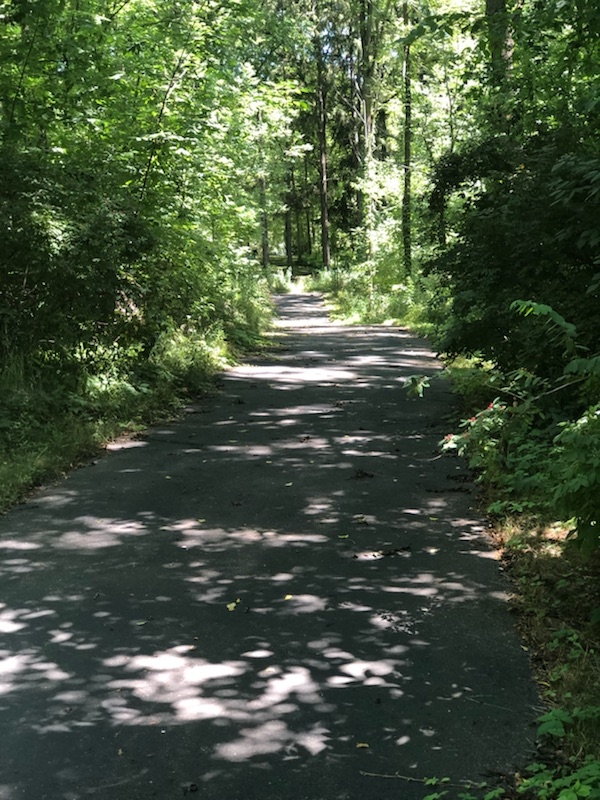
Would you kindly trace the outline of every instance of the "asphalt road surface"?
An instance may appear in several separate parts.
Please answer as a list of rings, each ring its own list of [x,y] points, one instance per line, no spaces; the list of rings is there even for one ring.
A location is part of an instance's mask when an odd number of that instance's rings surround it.
[[[423,400],[410,400],[403,386],[408,374],[437,374],[441,367],[426,344],[405,330],[380,326],[348,328],[329,323],[318,295],[279,296],[278,349],[223,375],[223,392],[186,413],[180,421],[151,429],[140,439],[114,444],[105,457],[76,471],[0,518],[0,800],[138,800],[189,797],[220,800],[418,800],[434,790],[414,780],[432,777],[479,781],[528,762],[533,752],[538,697],[507,603],[508,588],[487,538],[469,474],[459,459],[439,456],[437,444],[446,432],[453,400],[445,381],[436,381]]]

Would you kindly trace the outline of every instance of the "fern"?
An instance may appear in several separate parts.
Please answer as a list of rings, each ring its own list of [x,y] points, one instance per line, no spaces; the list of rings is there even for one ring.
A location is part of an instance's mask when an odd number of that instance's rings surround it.
[[[562,340],[565,348],[565,355],[571,355],[575,350],[575,343],[578,335],[576,325],[566,321],[564,317],[556,311],[550,306],[533,302],[529,300],[514,300],[510,306],[510,310],[515,311],[525,317],[533,315],[544,319],[547,326],[554,334],[558,338]]]

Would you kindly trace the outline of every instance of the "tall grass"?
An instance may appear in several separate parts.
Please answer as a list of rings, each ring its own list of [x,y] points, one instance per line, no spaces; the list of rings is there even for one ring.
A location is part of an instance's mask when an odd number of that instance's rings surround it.
[[[384,323],[408,326],[421,335],[429,335],[434,331],[431,319],[432,299],[437,289],[434,280],[419,276],[403,278],[399,283],[380,282],[367,265],[361,264],[345,269],[322,270],[309,281],[309,288],[325,293],[334,316],[351,324],[379,324]]]

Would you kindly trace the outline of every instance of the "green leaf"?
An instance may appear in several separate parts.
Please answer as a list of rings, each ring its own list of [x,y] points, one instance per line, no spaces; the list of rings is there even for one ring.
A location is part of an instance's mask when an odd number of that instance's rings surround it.
[[[425,388],[429,388],[430,384],[430,380],[427,376],[419,375],[409,375],[404,380],[404,387],[406,390],[409,398],[423,398]]]
[[[537,730],[538,736],[549,735],[559,738],[563,738],[566,734],[566,730],[565,726],[573,724],[573,719],[571,715],[563,709],[557,708],[540,717],[538,721],[541,723]]]
[[[579,375],[584,374],[598,376],[600,375],[600,355],[588,358],[580,358],[571,360],[564,368],[564,374],[574,374]]]

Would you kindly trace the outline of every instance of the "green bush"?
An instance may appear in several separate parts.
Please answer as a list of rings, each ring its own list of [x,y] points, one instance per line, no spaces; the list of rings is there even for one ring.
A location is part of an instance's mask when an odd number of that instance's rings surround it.
[[[552,455],[554,467],[553,471],[555,487],[553,497],[560,519],[574,519],[577,540],[588,552],[600,547],[600,403],[587,409],[585,413],[576,420],[561,423],[561,432],[555,437]]]
[[[584,150],[573,131],[564,131],[530,137],[521,147],[510,143],[503,137],[477,145],[438,163],[431,203],[433,213],[446,215],[451,234],[446,245],[426,264],[426,272],[437,274],[450,296],[447,315],[439,321],[436,337],[439,348],[451,355],[477,353],[506,371],[519,367],[553,379],[561,374],[561,344],[548,337],[543,326],[533,327],[510,312],[513,299],[526,296],[576,323],[579,335],[578,344],[593,350],[600,336],[600,318],[597,314],[600,228],[600,157],[590,146]]]

